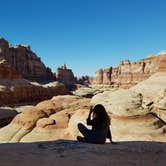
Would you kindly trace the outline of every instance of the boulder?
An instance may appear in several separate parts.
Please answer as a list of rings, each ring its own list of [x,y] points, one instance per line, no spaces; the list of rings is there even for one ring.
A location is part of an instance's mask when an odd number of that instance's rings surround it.
[[[111,124],[110,126],[114,142],[115,141],[149,141],[166,142],[165,101],[165,81],[164,83],[165,74],[161,73],[157,73],[152,76],[147,80],[140,83],[132,88],[128,89],[122,89],[111,91],[106,91],[102,93],[97,94],[91,99],[70,95],[60,96],[56,96],[49,100],[46,100],[38,104],[31,109],[24,111],[15,117],[10,124],[0,129],[0,142],[30,142],[54,140],[63,139],[76,139],[76,136],[80,135],[77,127],[78,123],[82,123],[86,125],[86,119],[88,115],[90,105],[103,104],[107,112],[111,119]],[[145,91],[140,87],[146,87]],[[86,126],[90,129],[92,126]],[[151,92],[153,88],[154,93]],[[161,92],[157,93],[159,89]],[[143,86],[138,86],[140,84]],[[158,87],[159,84],[160,89]]]
[[[166,142],[166,132],[165,109],[165,84],[166,86],[165,77],[165,73],[156,73],[148,79],[131,88],[127,90],[121,89],[114,92],[109,92],[109,91],[98,94],[92,98],[91,103],[92,105],[100,104],[104,105],[111,119],[111,129],[113,137],[113,140],[118,141],[158,141]],[[160,94],[163,89],[164,92],[161,96]]]
[[[43,141],[54,140],[62,138],[66,139],[70,139],[73,137],[72,136],[68,129],[68,124],[71,117],[72,117],[76,110],[82,109],[89,108],[90,104],[90,100],[89,99],[77,97],[77,96],[66,95],[64,96],[57,96],[52,98],[51,100],[47,100],[42,102],[38,104],[33,108],[28,110],[28,109],[24,111],[15,117],[11,123],[0,130],[0,142],[28,142]]]
[[[149,102],[153,101],[159,97],[161,92],[165,90],[166,88],[166,72],[159,72],[157,73],[156,73],[150,77],[146,80],[141,82],[135,86],[131,88],[134,91],[138,93],[141,93],[144,97],[144,101]]]
[[[4,108],[0,108],[0,127],[3,127],[9,124],[16,115],[18,114],[17,111],[13,110],[14,109]]]
[[[73,94],[77,96],[90,98],[99,93],[103,92],[103,91],[98,89],[94,89],[90,87],[82,87],[80,88],[76,89],[78,90],[73,91]]]
[[[130,116],[143,115],[149,112],[149,110],[144,109],[142,105],[142,100],[143,98],[141,94],[134,92],[135,91],[121,89],[114,92],[104,92],[103,94],[99,94],[93,97],[91,101],[91,102],[93,105],[98,104],[102,104],[106,107],[107,111],[115,115],[122,116]]]

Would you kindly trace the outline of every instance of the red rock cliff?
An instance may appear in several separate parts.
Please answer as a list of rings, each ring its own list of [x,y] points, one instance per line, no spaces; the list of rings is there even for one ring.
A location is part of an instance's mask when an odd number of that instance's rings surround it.
[[[117,85],[124,88],[128,88],[138,83],[139,82],[144,80],[151,76],[153,74],[157,72],[162,72],[166,71],[166,53],[164,50],[157,55],[148,57],[137,62],[132,62],[132,63],[128,60],[121,61],[119,65],[115,67],[111,67],[103,70],[104,69],[101,69],[97,71],[96,72],[93,79],[93,84],[110,84]]]
[[[9,65],[5,59],[0,59],[0,79],[7,79],[12,80],[17,79],[21,79],[22,77],[16,70]]]
[[[45,66],[37,55],[31,50],[29,46],[23,45],[9,46],[9,44],[5,39],[1,38],[0,39],[0,56],[1,60],[2,58],[6,60],[15,70],[21,74],[23,78],[34,81],[38,81],[39,82],[53,80],[54,78],[52,73],[50,69]]]

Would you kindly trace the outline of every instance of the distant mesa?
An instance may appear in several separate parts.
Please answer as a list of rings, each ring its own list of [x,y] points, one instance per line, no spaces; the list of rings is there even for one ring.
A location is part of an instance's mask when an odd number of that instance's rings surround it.
[[[100,69],[96,71],[94,76],[93,79],[92,84],[109,84],[113,86],[125,88],[128,88],[135,85],[141,81],[142,81],[148,78],[153,74],[157,72],[165,72],[166,70],[166,51],[161,51],[159,54],[155,55],[148,56],[147,58],[139,60],[140,61],[135,62],[131,62],[128,60],[121,61],[118,66],[114,67],[110,67],[105,69]]]

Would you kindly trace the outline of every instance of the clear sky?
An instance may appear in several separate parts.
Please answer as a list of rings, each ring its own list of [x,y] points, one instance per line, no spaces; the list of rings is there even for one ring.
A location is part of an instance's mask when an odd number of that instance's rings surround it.
[[[166,0],[4,0],[0,2],[0,36],[4,37],[12,44],[27,44],[31,45],[32,49],[37,55],[41,57],[42,61],[54,71],[59,66],[64,63],[66,63],[68,67],[73,69],[74,74],[78,76],[83,75],[93,75],[97,69],[114,65],[117,65],[120,60],[125,59],[129,59],[132,61],[138,60],[148,55],[157,53],[161,50],[166,49]]]

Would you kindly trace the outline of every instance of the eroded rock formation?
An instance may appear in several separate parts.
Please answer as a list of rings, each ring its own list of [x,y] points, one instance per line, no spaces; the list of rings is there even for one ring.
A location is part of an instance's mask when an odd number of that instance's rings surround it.
[[[7,62],[5,59],[0,59],[0,79],[10,79],[8,80],[21,79],[22,78],[21,74],[18,74],[20,73],[16,71],[15,68],[11,67]]]
[[[114,92],[109,92],[109,91],[102,93],[98,94],[92,98],[91,103],[94,104],[103,104],[110,115],[112,121],[112,125],[111,127],[112,131],[113,139],[121,141],[133,140],[137,140],[160,141],[166,142],[166,121],[165,117],[166,113],[165,110],[166,97],[165,99],[166,77],[166,72],[156,73],[146,80],[129,89],[121,89]]]
[[[1,38],[0,39],[0,56],[1,60],[2,58],[6,60],[8,64],[18,72],[24,78],[29,80],[41,82],[44,81],[54,80],[54,77],[50,69],[46,67],[38,56],[31,50],[30,46],[24,45],[9,46],[9,44],[5,39]]]
[[[60,67],[58,67],[55,74],[57,82],[58,81],[64,83],[68,85],[72,85],[72,84],[76,83],[76,78],[75,78],[73,73],[72,70],[67,68],[65,64]]]
[[[68,94],[68,92],[63,84],[57,82],[53,82],[48,84],[41,85],[43,84],[29,82],[28,80],[21,79],[15,80],[11,80],[3,79],[1,80],[0,81],[0,106],[3,105],[9,105],[14,104],[38,102],[43,100],[48,99],[54,96],[59,95],[63,95]]]
[[[77,79],[77,83],[83,85],[87,85],[88,86],[91,82],[90,77],[86,75],[87,76],[83,76]]]
[[[107,91],[97,94],[91,99],[75,96],[68,95],[62,96],[58,96],[54,97],[50,100],[43,101],[31,109],[24,111],[15,117],[11,123],[0,130],[0,142],[30,142],[54,140],[63,139],[76,139],[76,136],[80,135],[79,131],[77,126],[79,122],[86,124],[86,119],[89,113],[89,109],[90,105],[103,104],[106,110],[111,118],[111,129],[114,142],[115,141],[155,141],[166,142],[166,126],[165,119],[166,115],[165,111],[166,109],[165,105],[166,101],[165,95],[166,75],[165,73],[156,73],[148,79],[140,83],[134,87],[129,89],[121,89],[113,91]],[[157,93],[151,93],[153,88],[153,92],[159,92]],[[146,92],[142,91],[145,87]],[[91,125],[86,127],[91,128]]]
[[[87,108],[89,107],[90,101],[89,99],[83,99],[79,97],[67,95],[63,96],[58,96],[54,97],[50,100],[47,100],[42,102],[38,104],[32,109],[26,110],[22,112],[22,113],[16,116],[12,122],[7,126],[1,129],[0,130],[0,142],[32,142],[50,140],[55,140],[64,138],[69,139],[73,138],[68,129],[68,124],[71,117],[75,112],[75,110]]]
[[[132,62],[132,64],[129,60],[121,61],[119,65],[115,67],[111,67],[103,70],[104,69],[101,69],[97,71],[96,72],[93,79],[93,84],[113,84],[113,85],[125,88],[128,88],[138,83],[139,82],[144,80],[151,76],[153,74],[157,72],[162,72],[166,71],[166,53],[164,50],[157,55],[154,56],[150,56],[137,62]]]
[[[18,112],[13,109],[6,108],[4,107],[5,108],[0,108],[0,127],[3,127],[9,124],[18,113],[16,113]]]

